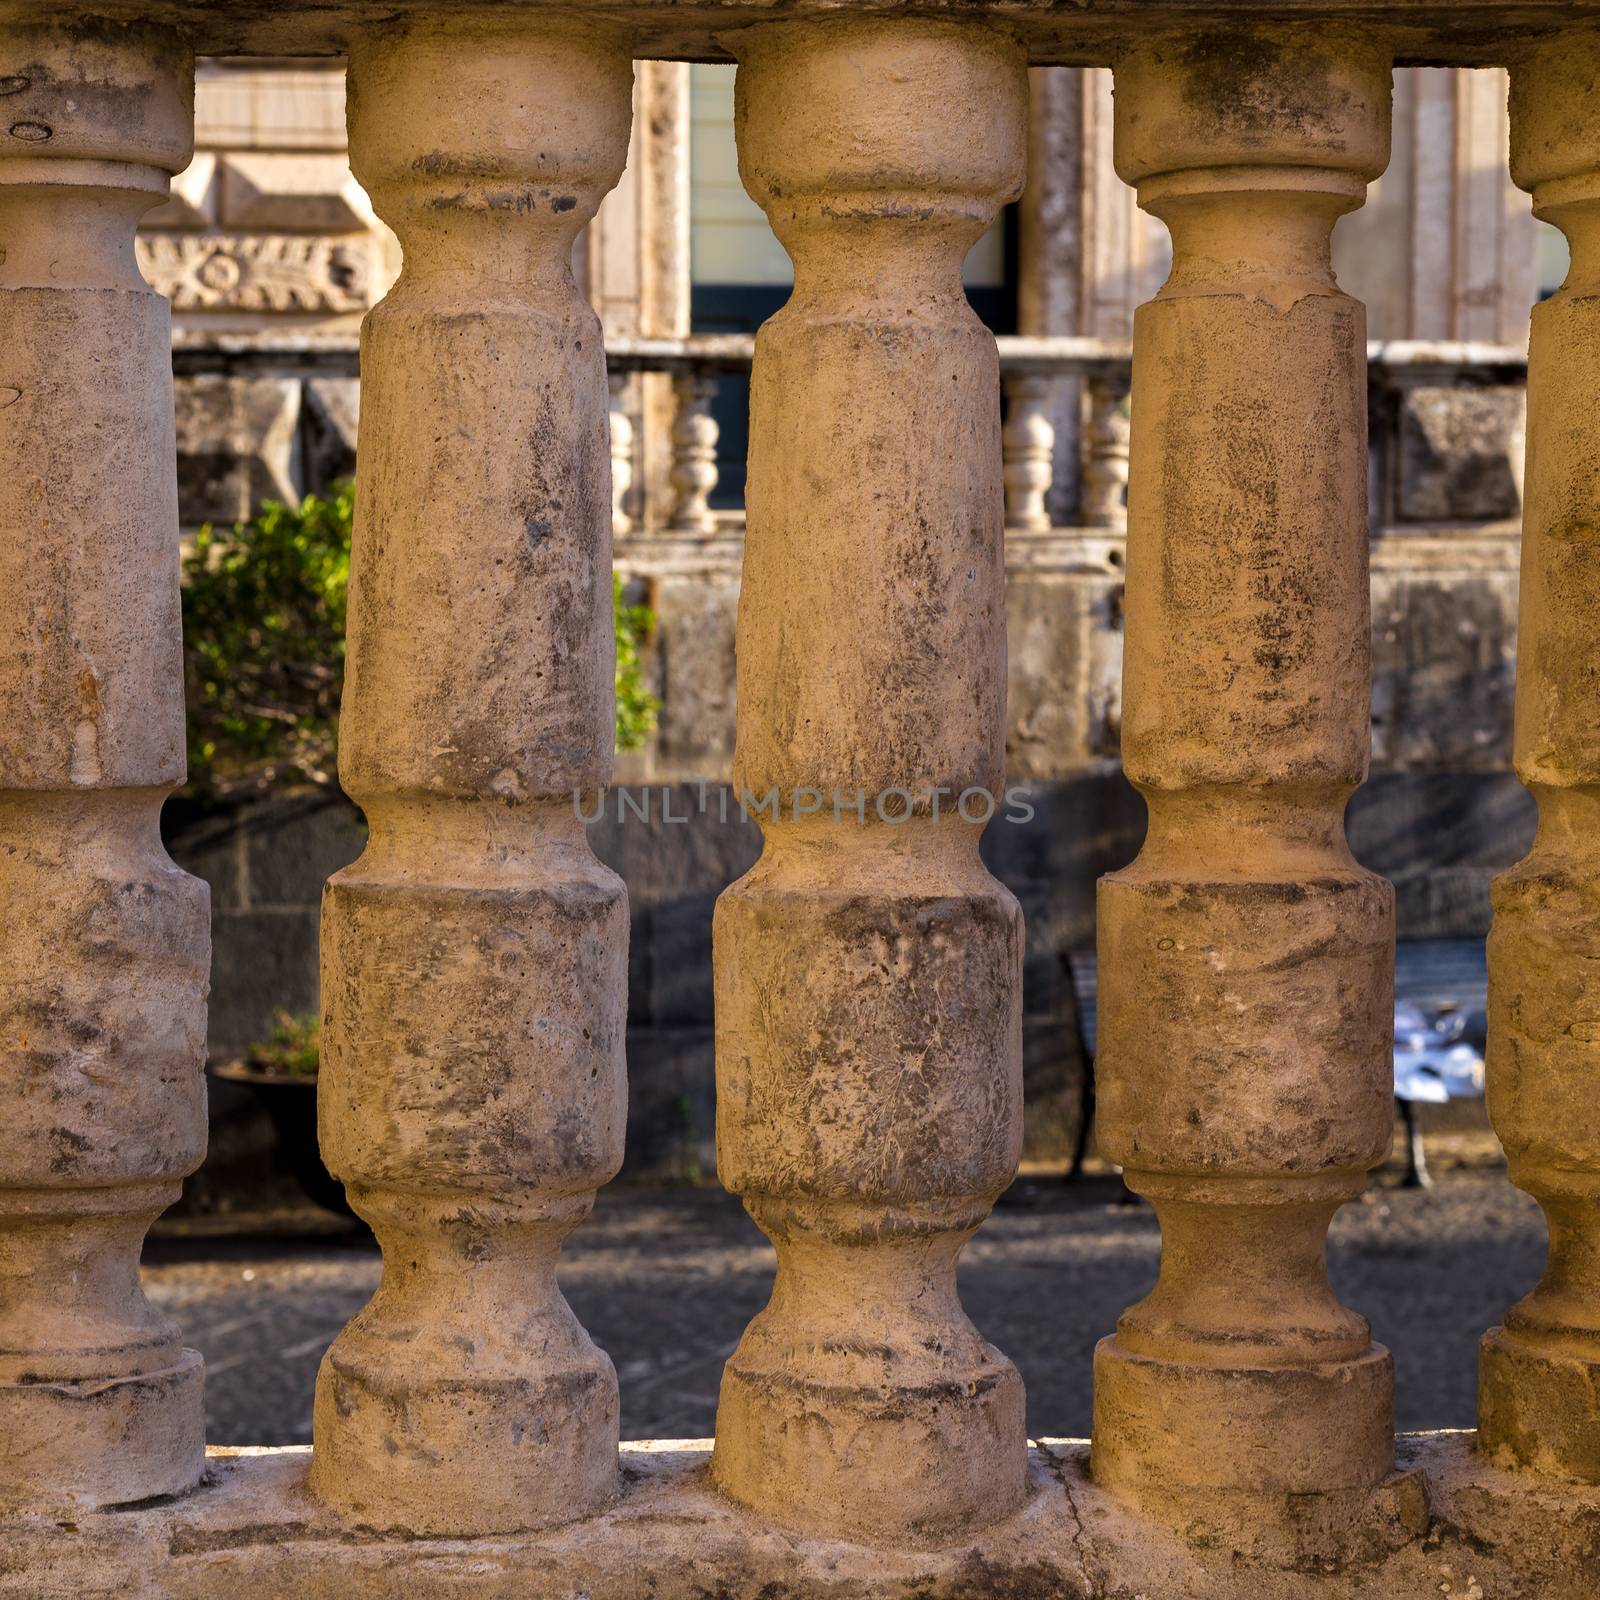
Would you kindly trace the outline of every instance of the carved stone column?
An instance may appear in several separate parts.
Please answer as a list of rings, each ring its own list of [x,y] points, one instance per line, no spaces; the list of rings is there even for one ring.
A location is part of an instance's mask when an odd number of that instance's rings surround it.
[[[608,381],[612,506],[612,527],[615,534],[626,534],[633,530],[634,520],[628,508],[628,499],[634,476],[633,460],[636,435],[632,419],[627,410],[629,381],[627,373],[609,373]]]
[[[842,21],[769,27],[739,35],[737,122],[742,176],[795,262],[794,296],[760,331],[753,375],[747,545],[739,616],[737,781],[765,810],[763,859],[719,900],[715,925],[719,1173],[778,1247],[776,1289],[724,1371],[712,1474],[723,1491],[783,1523],[876,1542],[947,1538],[1017,1507],[1026,1483],[1022,1382],[966,1319],[955,1293],[955,1257],[1013,1174],[1020,1150],[1020,908],[979,862],[978,839],[1001,785],[1005,667],[1002,485],[997,350],[962,293],[961,260],[1021,181],[1026,95],[1024,59],[1007,36],[978,27],[929,22]]]
[[[1536,215],[1560,227],[1571,243],[1571,267],[1560,291],[1533,311],[1528,380],[1528,437],[1516,702],[1515,769],[1538,800],[1540,824],[1530,855],[1496,880],[1489,952],[1488,1106],[1516,1184],[1538,1198],[1549,1224],[1549,1255],[1541,1282],[1482,1342],[1479,1391],[1480,1445],[1497,1461],[1589,1483],[1600,1482],[1600,891],[1600,487],[1594,472],[1600,441],[1593,391],[1600,371],[1600,113],[1592,88],[1600,63],[1600,39],[1593,34],[1556,39],[1513,68],[1511,99],[1513,177],[1533,194]]]
[[[718,382],[713,374],[687,373],[674,377],[673,388],[676,409],[671,433],[674,500],[669,526],[674,532],[707,537],[716,530],[716,519],[708,501],[718,482],[717,451],[719,428],[711,410]]]
[[[1149,838],[1134,864],[1101,880],[1100,1146],[1158,1211],[1164,1236],[1160,1281],[1096,1350],[1093,1469],[1099,1482],[1180,1528],[1337,1527],[1392,1466],[1392,1359],[1330,1291],[1324,1260],[1326,1226],[1391,1142],[1392,888],[1352,860],[1342,826],[1345,801],[1366,774],[1369,701],[1364,314],[1337,289],[1328,261],[1330,229],[1385,165],[1390,61],[1355,36],[1264,31],[1247,36],[1152,43],[1132,50],[1117,67],[1117,169],[1173,234],[1173,273],[1135,320],[1123,751],[1127,774],[1149,803]]]
[[[1094,376],[1085,383],[1083,412],[1080,521],[1087,527],[1125,528],[1127,520],[1126,498],[1129,475],[1129,443],[1130,439],[1129,384],[1126,376]]]
[[[1046,375],[1022,373],[1009,376],[1003,383],[1008,409],[1002,433],[1003,471],[1007,528],[1033,532],[1049,532],[1052,525],[1046,501],[1053,482],[1055,434],[1050,415],[1055,397],[1053,380]]]
[[[618,1400],[613,1368],[573,1317],[554,1281],[558,1247],[620,1164],[624,1120],[625,888],[590,855],[573,800],[609,781],[614,721],[606,371],[599,324],[571,279],[571,242],[619,174],[628,139],[631,69],[627,43],[599,24],[505,18],[397,27],[359,37],[351,56],[351,146],[355,170],[405,247],[404,275],[364,325],[362,427],[340,772],[372,829],[365,854],[329,882],[323,913],[323,1061],[318,1110],[323,1153],[384,1248],[384,1278],[373,1300],[333,1342],[318,1377],[311,1484],[318,1495],[370,1523],[442,1534],[481,1534],[572,1519],[603,1504],[617,1483]]]
[[[143,1235],[203,1156],[206,1130],[203,1067],[209,952],[207,888],[168,859],[158,832],[162,800],[185,772],[169,306],[138,275],[133,230],[191,155],[193,60],[169,31],[0,29],[0,723],[0,1232],[0,1504],[93,1508],[190,1488],[203,1470],[202,1361],[142,1295],[138,1267]]]

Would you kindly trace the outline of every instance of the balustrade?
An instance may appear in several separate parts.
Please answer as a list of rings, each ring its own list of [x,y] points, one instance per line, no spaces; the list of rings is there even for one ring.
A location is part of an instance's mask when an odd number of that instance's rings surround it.
[[[699,538],[717,530],[718,521],[705,507],[718,484],[717,432],[713,409],[717,385],[730,373],[749,374],[754,342],[748,336],[713,334],[677,338],[619,339],[607,346],[612,372],[613,487],[617,533],[683,532]],[[1051,390],[1064,382],[1082,387],[1078,444],[1081,489],[1074,524],[1085,529],[1125,530],[1130,425],[1130,349],[1118,341],[1062,336],[1003,336],[997,339],[1005,413],[1002,440],[1007,528],[1020,534],[1054,532],[1044,501],[1055,476],[1059,441],[1050,418]],[[1515,347],[1463,341],[1373,341],[1367,347],[1369,379],[1374,395],[1396,394],[1415,384],[1443,386],[1518,382],[1526,363],[1525,352]],[[633,421],[625,406],[625,377],[638,372],[670,372],[680,399],[673,434],[675,504],[659,523],[634,518],[625,508],[632,475]],[[1390,458],[1399,447],[1397,408],[1380,406],[1372,419],[1386,431],[1374,436],[1374,447]],[[1377,507],[1374,532],[1385,527],[1393,507]],[[737,508],[727,513],[734,528],[741,516]]]
[[[717,382],[709,373],[691,372],[676,375],[673,386],[676,409],[672,431],[672,459],[671,480],[676,495],[669,523],[673,532],[699,536],[709,535],[716,530],[716,520],[708,501],[718,482],[717,459],[718,427],[711,410]]]
[[[329,882],[323,910],[323,1046],[318,1119],[323,1156],[384,1247],[384,1278],[374,1298],[328,1349],[317,1383],[311,1486],[318,1496],[371,1523],[461,1536],[555,1523],[597,1509],[617,1488],[618,1396],[613,1368],[571,1314],[554,1281],[557,1251],[622,1158],[627,904],[622,883],[590,855],[573,798],[609,781],[613,716],[608,395],[600,326],[571,278],[571,244],[621,170],[628,142],[632,71],[626,40],[603,26],[509,17],[493,25],[420,22],[356,38],[350,59],[353,168],[405,248],[405,273],[363,327],[363,419],[339,773],[371,826],[366,852]]]
[[[747,336],[716,334],[677,338],[619,339],[607,346],[613,374],[612,421],[615,527],[618,533],[663,531],[701,539],[716,532],[720,523],[708,504],[718,485],[718,428],[713,407],[719,383],[728,374],[750,372],[755,342]],[[997,340],[1005,405],[1002,447],[1006,527],[1024,533],[1049,533],[1053,528],[1044,500],[1055,478],[1056,433],[1049,416],[1053,388],[1064,381],[1084,385],[1086,421],[1078,444],[1085,487],[1080,519],[1085,526],[1120,529],[1125,521],[1124,493],[1127,475],[1128,347],[1117,342],[1083,338],[1006,336]],[[624,374],[661,371],[672,375],[676,406],[671,434],[673,501],[665,520],[655,527],[642,526],[626,511],[623,484],[631,484],[634,425],[625,408]]]
[[[1231,7],[998,0],[958,20],[819,1],[644,4],[261,7],[234,0],[108,0],[92,21],[12,0],[0,29],[0,462],[0,1041],[0,1595],[295,1593],[696,1593],[1167,1593],[1245,1600],[1260,1561],[1289,1563],[1306,1596],[1431,1595],[1460,1575],[1487,1595],[1586,1596],[1600,1466],[1600,577],[1589,351],[1600,345],[1600,6],[1506,3],[1460,30],[1438,5]],[[192,48],[349,54],[352,161],[406,254],[402,277],[368,318],[340,777],[371,825],[365,854],[328,883],[323,922],[322,1151],[383,1246],[382,1284],[322,1361],[310,1455],[218,1455],[202,1495],[201,1362],[139,1290],[141,1239],[202,1153],[206,893],[161,851],[159,806],[184,773],[169,317],[134,265],[133,228],[189,158]],[[1333,281],[1329,234],[1384,167],[1393,60],[1513,61],[1514,175],[1573,246],[1568,284],[1534,315],[1516,764],[1542,812],[1533,853],[1498,882],[1491,950],[1491,1110],[1518,1181],[1550,1218],[1548,1272],[1482,1344],[1478,1441],[1413,1439],[1395,1473],[1392,1361],[1327,1282],[1326,1226],[1389,1147],[1393,892],[1350,857],[1341,814],[1365,774],[1368,731],[1367,374],[1455,359],[1442,347],[1365,347],[1364,312]],[[715,382],[750,366],[752,383],[735,771],[765,848],[715,912],[719,1175],[777,1247],[776,1283],[724,1369],[714,1447],[620,1465],[618,1381],[556,1286],[558,1252],[621,1162],[628,901],[578,821],[611,774],[611,531],[707,548],[716,478]],[[1162,1224],[1161,1278],[1096,1350],[1092,1456],[1057,1442],[1030,1462],[1019,1373],[962,1312],[954,1267],[1019,1160],[1021,911],[978,856],[1003,781],[1005,558],[1048,546],[1052,384],[1084,384],[1082,525],[1127,532],[1125,768],[1150,807],[1146,845],[1101,887],[1099,1141]],[[570,273],[572,244],[625,163],[635,57],[737,58],[740,173],[795,263],[793,297],[749,340],[634,340],[607,352]],[[993,339],[966,303],[962,258],[1021,186],[1029,61],[1116,61],[1117,169],[1174,237],[1172,276],[1136,319],[1130,408],[1126,350],[1085,339]],[[633,495],[628,373],[674,375],[672,505]]]
[[[1050,379],[1030,372],[1008,376],[1004,382],[1007,413],[1002,433],[1005,527],[1030,532],[1049,532],[1052,522],[1045,502],[1053,481],[1055,431],[1049,415],[1053,386]]]
[[[633,455],[635,444],[635,429],[627,408],[628,377],[626,373],[612,371],[608,375],[611,482],[612,486],[612,526],[615,534],[625,534],[633,531],[634,519],[627,507],[634,477]]]
[[[1091,377],[1086,384],[1080,520],[1087,527],[1126,528],[1127,519],[1127,493],[1130,470],[1129,378],[1121,374],[1102,374]]]
[[[1591,1484],[1600,1482],[1600,1076],[1600,491],[1593,464],[1600,455],[1600,421],[1592,403],[1600,325],[1600,118],[1593,87],[1600,65],[1600,36],[1557,38],[1514,67],[1511,96],[1513,177],[1533,195],[1535,212],[1564,231],[1572,249],[1569,273],[1559,292],[1534,310],[1528,369],[1528,426],[1515,738],[1515,768],[1539,802],[1539,829],[1530,855],[1496,881],[1490,940],[1489,1110],[1510,1159],[1510,1178],[1540,1201],[1549,1226],[1549,1260],[1539,1285],[1482,1342],[1479,1395],[1480,1446],[1496,1460]]]
[[[133,230],[191,157],[193,57],[167,30],[74,34],[45,27],[0,28],[0,594],[0,700],[5,728],[0,758],[0,1126],[0,1504],[85,1509],[182,1491],[203,1471],[202,1362],[141,1291],[137,1261],[145,1232],[204,1154],[205,999],[209,954],[207,889],[167,858],[158,833],[162,799],[185,776],[169,305],[138,275]]]
[[[1329,1288],[1323,1254],[1327,1223],[1390,1148],[1393,890],[1350,857],[1341,821],[1348,796],[1366,775],[1369,697],[1364,309],[1337,290],[1329,263],[1330,230],[1386,164],[1390,65],[1386,54],[1356,36],[1267,32],[1132,48],[1116,65],[1118,171],[1174,237],[1170,279],[1136,314],[1122,747],[1126,772],[1149,804],[1149,837],[1134,864],[1101,880],[1098,1141],[1162,1220],[1162,1276],[1095,1352],[1093,1460],[1097,1481],[1180,1526],[1233,1527],[1240,1516],[1333,1528],[1350,1517],[1393,1464],[1392,1360]]]

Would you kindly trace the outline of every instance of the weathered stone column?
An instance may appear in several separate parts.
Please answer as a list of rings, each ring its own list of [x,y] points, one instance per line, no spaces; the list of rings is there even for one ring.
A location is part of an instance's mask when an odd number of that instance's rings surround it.
[[[1180,1527],[1336,1526],[1392,1465],[1392,1359],[1330,1291],[1324,1259],[1326,1224],[1390,1147],[1393,890],[1350,857],[1341,816],[1367,762],[1369,681],[1364,313],[1337,288],[1329,265],[1329,232],[1385,165],[1390,65],[1377,48],[1325,29],[1141,45],[1117,66],[1117,170],[1173,234],[1173,273],[1135,320],[1123,744],[1126,772],[1149,803],[1149,836],[1136,862],[1100,884],[1099,1143],[1161,1216],[1161,1280],[1096,1350],[1093,1469],[1099,1482]]]
[[[634,520],[628,508],[628,496],[633,484],[634,470],[635,429],[627,409],[628,375],[624,373],[608,373],[612,504],[612,525],[615,535],[633,532]]]
[[[161,802],[185,771],[169,304],[147,287],[134,264],[133,230],[191,157],[193,61],[169,31],[0,29],[0,724],[0,1219],[0,1504],[99,1506],[181,1491],[196,1483],[203,1466],[202,1363],[142,1295],[137,1267],[143,1236],[205,1152],[205,996],[209,969],[208,891],[164,854],[158,827]]]
[[[360,38],[352,52],[350,129],[353,167],[405,247],[404,274],[363,328],[361,438],[340,772],[372,829],[365,854],[329,883],[323,909],[323,1060],[318,1112],[323,1153],[385,1250],[380,1290],[331,1346],[318,1377],[311,1484],[318,1495],[371,1523],[436,1533],[479,1534],[572,1519],[604,1503],[617,1482],[618,1397],[612,1365],[577,1323],[554,1282],[558,1248],[620,1164],[624,1122],[625,888],[590,855],[573,798],[609,781],[613,735],[608,394],[600,326],[571,277],[572,240],[619,175],[629,135],[631,63],[626,43],[597,22],[476,19],[382,30]]]
[[[1057,385],[1050,376],[1032,373],[1011,374],[1003,383],[1008,410],[1002,431],[1002,445],[1006,527],[1022,531],[1048,534],[1052,526],[1046,501],[1054,479],[1055,432],[1050,415]]]
[[[716,531],[716,517],[708,502],[718,483],[717,450],[719,428],[712,411],[717,388],[716,376],[706,373],[681,373],[672,380],[676,408],[671,433],[672,455],[671,479],[674,490],[674,502],[668,525],[672,531],[707,538]]]
[[[1091,377],[1084,386],[1081,416],[1080,521],[1086,527],[1126,528],[1126,496],[1129,473],[1129,386],[1126,377],[1106,375]]]
[[[950,23],[849,21],[775,26],[737,36],[740,172],[795,262],[795,293],[759,333],[752,391],[747,543],[739,621],[737,783],[767,805],[763,859],[720,899],[715,919],[719,1173],[778,1247],[776,1289],[724,1371],[712,1475],[724,1492],[787,1524],[873,1541],[939,1539],[1012,1510],[1025,1492],[1023,1397],[1018,1373],[968,1322],[955,1293],[954,1260],[1014,1171],[1020,1148],[1020,908],[979,862],[978,839],[1001,785],[1005,666],[1002,484],[997,350],[962,294],[961,261],[1021,179],[1027,80],[1020,50],[1001,33]]]
[[[1513,177],[1533,194],[1536,214],[1561,228],[1571,243],[1571,268],[1559,292],[1533,311],[1528,380],[1528,424],[1515,735],[1515,768],[1539,803],[1539,829],[1530,855],[1496,880],[1489,950],[1490,1009],[1488,1091],[1491,1119],[1509,1155],[1511,1180],[1538,1198],[1549,1224],[1549,1255],[1542,1281],[1482,1342],[1479,1393],[1480,1444],[1495,1460],[1581,1481],[1600,1482],[1600,606],[1600,421],[1593,398],[1600,371],[1600,109],[1592,88],[1600,66],[1600,36],[1588,34],[1552,40],[1513,69],[1511,97]]]

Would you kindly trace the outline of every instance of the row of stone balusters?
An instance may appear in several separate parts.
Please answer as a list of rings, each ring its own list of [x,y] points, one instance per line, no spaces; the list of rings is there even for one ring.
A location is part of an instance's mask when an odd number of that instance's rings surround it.
[[[736,35],[741,171],[796,264],[793,299],[761,332],[754,372],[736,781],[784,797],[758,866],[724,895],[716,917],[720,1172],[778,1247],[777,1287],[726,1368],[711,1476],[723,1492],[785,1524],[878,1542],[951,1538],[1019,1507],[1028,1477],[1021,1380],[960,1311],[954,1262],[1019,1159],[1021,912],[979,862],[979,826],[947,798],[1002,785],[1003,533],[996,348],[962,296],[962,256],[1022,185],[1026,83],[1019,45],[980,24],[862,19],[760,26]],[[312,1491],[368,1524],[455,1535],[535,1527],[596,1511],[618,1490],[618,1385],[556,1288],[556,1254],[622,1156],[627,912],[623,885],[590,855],[572,798],[608,782],[612,723],[607,388],[600,328],[571,279],[570,246],[625,161],[632,82],[626,34],[522,13],[464,22],[418,20],[358,39],[350,63],[354,168],[405,246],[405,274],[368,321],[341,778],[370,819],[370,846],[327,890],[322,1148],[385,1251],[381,1288],[328,1351],[317,1383]],[[1162,1217],[1162,1277],[1097,1351],[1093,1469],[1100,1482],[1175,1524],[1347,1520],[1392,1467],[1392,1362],[1326,1281],[1325,1226],[1388,1148],[1392,892],[1349,857],[1340,813],[1365,771],[1368,697],[1363,310],[1333,284],[1328,235],[1386,163],[1390,60],[1362,37],[1293,29],[1138,44],[1117,64],[1118,169],[1175,235],[1173,276],[1137,319],[1124,753],[1152,815],[1142,854],[1102,886],[1101,1143]],[[185,1489],[202,1471],[201,1366],[138,1290],[139,1241],[202,1153],[206,892],[161,853],[157,812],[184,768],[167,310],[133,268],[133,226],[188,158],[191,64],[168,32],[6,32],[0,170],[0,809],[0,1098],[0,1500],[95,1507]],[[1536,319],[1518,758],[1544,809],[1535,853],[1501,884],[1494,952],[1493,1106],[1515,1168],[1552,1220],[1550,1273],[1484,1351],[1484,1443],[1500,1460],[1600,1481],[1600,984],[1600,557],[1594,381],[1600,229],[1600,49],[1588,38],[1555,46],[1516,70],[1517,175],[1573,240],[1573,278]],[[859,813],[794,815],[800,788],[863,796]]]
[[[1022,371],[1002,378],[1006,420],[1001,434],[1006,528],[1021,532],[1048,533],[1055,526],[1047,501],[1055,481],[1056,433],[1049,415],[1063,380],[1059,377]],[[673,535],[710,539],[725,526],[711,502],[719,483],[718,450],[720,431],[713,409],[720,378],[714,373],[692,372],[674,374],[670,478],[673,492],[664,530]],[[1082,484],[1076,521],[1084,527],[1123,529],[1127,475],[1128,385],[1125,375],[1096,373],[1083,383],[1081,471]],[[639,532],[631,506],[634,480],[635,427],[629,412],[630,374],[613,370],[609,375],[612,519],[615,534]]]

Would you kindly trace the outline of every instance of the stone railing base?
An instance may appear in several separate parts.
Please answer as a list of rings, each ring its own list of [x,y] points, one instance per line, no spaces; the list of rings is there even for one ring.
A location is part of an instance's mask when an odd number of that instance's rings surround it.
[[[1292,1567],[1246,1563],[1231,1546],[1191,1547],[1160,1533],[1091,1484],[1081,1441],[1042,1441],[1033,1451],[1029,1499],[1020,1512],[981,1536],[935,1551],[881,1551],[785,1533],[723,1499],[707,1482],[708,1441],[624,1444],[622,1498],[599,1516],[538,1533],[465,1540],[384,1535],[333,1514],[304,1493],[310,1449],[211,1450],[206,1481],[191,1494],[118,1510],[0,1523],[0,1597],[36,1600],[114,1595],[130,1600],[214,1600],[241,1595],[293,1594],[299,1600],[371,1600],[403,1593],[411,1600],[482,1600],[534,1596],[542,1600],[746,1600],[1179,1600],[1575,1600],[1591,1600],[1600,1551],[1600,1488],[1581,1489],[1497,1470],[1476,1455],[1471,1432],[1401,1435],[1398,1469],[1374,1496],[1368,1515],[1339,1551],[1308,1552]]]

